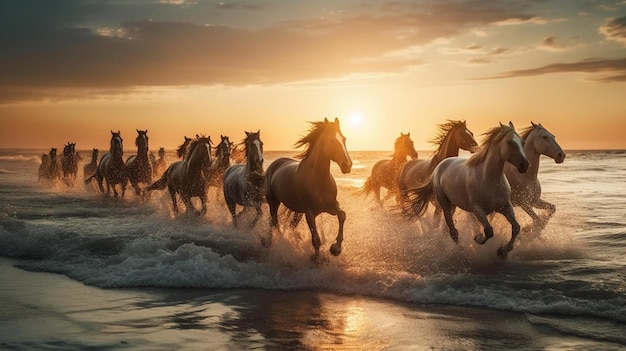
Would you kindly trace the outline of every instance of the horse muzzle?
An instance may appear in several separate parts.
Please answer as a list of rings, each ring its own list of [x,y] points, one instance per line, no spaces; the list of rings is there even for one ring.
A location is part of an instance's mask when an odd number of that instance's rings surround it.
[[[347,174],[351,172],[352,162],[343,162],[339,164],[341,170],[343,174]]]
[[[566,156],[567,155],[563,152],[559,152],[554,159],[557,164],[563,163]]]
[[[529,166],[530,165],[528,160],[524,160],[518,164],[517,168],[519,173],[524,173],[528,170]]]

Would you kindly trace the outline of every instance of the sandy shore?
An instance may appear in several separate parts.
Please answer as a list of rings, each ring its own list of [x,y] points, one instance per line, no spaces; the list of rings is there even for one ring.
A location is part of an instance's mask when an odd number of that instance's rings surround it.
[[[289,349],[384,350],[461,349],[466,350],[543,349],[585,349],[588,341],[562,335],[546,328],[531,324],[525,315],[481,309],[443,306],[417,306],[356,296],[343,296],[321,292],[294,292],[251,290],[166,289],[101,289],[85,285],[61,275],[25,271],[14,266],[18,261],[0,259],[0,348],[20,350],[85,350],[148,349],[152,350]]]

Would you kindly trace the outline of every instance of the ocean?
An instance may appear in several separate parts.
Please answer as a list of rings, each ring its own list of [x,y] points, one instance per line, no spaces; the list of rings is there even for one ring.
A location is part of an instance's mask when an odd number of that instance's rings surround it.
[[[459,245],[453,243],[444,224],[434,220],[430,211],[420,220],[405,221],[390,204],[380,208],[372,196],[366,197],[357,192],[376,161],[390,158],[390,152],[351,152],[354,164],[351,174],[343,175],[335,164],[331,167],[338,184],[338,200],[347,214],[342,254],[335,258],[328,251],[337,231],[337,218],[324,214],[317,218],[326,262],[319,264],[311,262],[312,247],[305,220],[294,230],[283,224],[268,249],[260,244],[270,229],[265,206],[263,219],[252,229],[234,229],[220,189],[209,188],[209,209],[207,215],[173,214],[168,191],[155,191],[145,200],[128,191],[124,200],[106,198],[82,182],[82,167],[91,154],[84,150],[75,187],[38,181],[37,171],[43,150],[0,150],[0,350],[230,350],[249,349],[272,350],[504,350],[624,350],[626,346],[626,151],[569,151],[562,165],[542,156],[539,174],[544,199],[556,205],[557,211],[542,232],[532,228],[530,218],[518,208],[516,212],[523,230],[506,261],[498,258],[495,250],[510,238],[510,224],[500,215],[493,216],[495,235],[486,245],[477,245],[472,238],[481,228],[469,214],[458,210],[455,218],[459,232]],[[294,152],[265,152],[266,166],[277,158]],[[166,155],[168,163],[176,160],[171,150]]]

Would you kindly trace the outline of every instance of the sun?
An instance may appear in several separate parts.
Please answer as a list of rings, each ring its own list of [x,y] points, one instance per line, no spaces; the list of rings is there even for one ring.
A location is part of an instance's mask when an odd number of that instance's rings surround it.
[[[363,117],[362,113],[356,111],[349,114],[349,120],[350,126],[354,129],[359,129],[363,124]]]

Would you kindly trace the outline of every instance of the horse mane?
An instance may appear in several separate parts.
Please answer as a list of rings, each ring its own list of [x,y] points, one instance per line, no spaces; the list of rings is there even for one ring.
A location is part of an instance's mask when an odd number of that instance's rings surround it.
[[[176,151],[179,158],[185,156],[185,154],[187,150],[187,146],[192,139],[185,136],[185,140],[184,143],[179,146]]]
[[[253,141],[253,136],[257,135],[256,139],[258,139],[258,133],[254,133],[250,132],[251,133],[246,133],[246,137],[238,144],[234,147],[239,147],[239,146],[243,147],[243,152],[246,162],[249,149],[248,144],[252,139]]]
[[[519,133],[520,137],[524,140],[526,140],[530,134],[535,128],[535,127],[539,127],[539,125],[532,125],[524,129]]]
[[[190,138],[190,144],[186,151],[185,158],[185,160],[189,158],[192,152],[199,143],[209,143],[209,146],[211,142],[209,136],[200,135],[196,135],[196,138],[192,140]]]
[[[439,129],[439,133],[434,137],[429,142],[437,147],[435,154],[439,153],[439,152],[443,146],[443,144],[446,139],[451,131],[458,126],[464,126],[466,125],[465,121],[457,120],[446,120],[446,122],[438,125]]]
[[[318,121],[316,122],[309,122],[312,126],[308,134],[297,141],[294,145],[297,148],[305,146],[305,150],[295,156],[297,158],[304,159],[311,155],[312,150],[322,134],[335,123],[323,121]]]
[[[143,131],[141,130],[137,130],[138,135],[137,136],[135,140],[135,146],[139,146],[138,143],[139,140],[142,134],[146,135],[146,138],[148,138],[147,134],[148,130]]]
[[[489,151],[490,146],[495,144],[501,141],[509,132],[514,131],[512,127],[501,125],[503,126],[494,127],[490,129],[484,133],[485,137],[481,143],[480,147],[480,151],[475,153],[468,159],[467,164],[469,166],[473,166],[482,163],[486,157]]]
[[[220,149],[220,145],[223,145],[221,144],[226,143],[229,148],[230,146],[230,142],[228,138],[229,137],[225,137],[225,139],[222,139],[215,149],[214,152],[214,157],[218,158],[220,155],[219,156]]]

